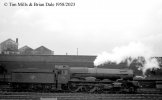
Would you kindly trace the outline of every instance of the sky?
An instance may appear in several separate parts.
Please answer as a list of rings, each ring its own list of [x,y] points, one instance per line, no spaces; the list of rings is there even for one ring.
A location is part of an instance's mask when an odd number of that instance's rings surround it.
[[[0,0],[0,43],[9,38],[14,40],[19,39],[19,48],[20,48],[26,45],[34,49],[42,45],[54,51],[55,55],[65,55],[66,53],[70,55],[77,55],[77,47],[78,49],[79,55],[96,55],[101,53],[104,51],[108,52],[112,52],[114,48],[128,45],[133,42],[139,42],[147,46],[153,50],[155,56],[162,56],[162,0]],[[9,3],[21,3],[19,2],[28,3],[53,3],[64,2],[62,3],[70,2],[75,3],[75,6],[10,6]],[[7,6],[3,5],[7,3]]]

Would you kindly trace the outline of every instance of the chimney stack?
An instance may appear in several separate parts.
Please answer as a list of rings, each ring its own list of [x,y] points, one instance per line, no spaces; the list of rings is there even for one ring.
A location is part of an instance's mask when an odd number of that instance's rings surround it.
[[[18,38],[16,38],[16,42],[18,45]]]

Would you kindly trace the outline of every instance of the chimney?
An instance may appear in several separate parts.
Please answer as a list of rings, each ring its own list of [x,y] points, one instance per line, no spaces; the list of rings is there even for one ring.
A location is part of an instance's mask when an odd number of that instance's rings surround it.
[[[18,38],[16,38],[17,50],[17,55],[19,53],[18,50]]]
[[[18,45],[18,38],[16,38],[16,42]]]

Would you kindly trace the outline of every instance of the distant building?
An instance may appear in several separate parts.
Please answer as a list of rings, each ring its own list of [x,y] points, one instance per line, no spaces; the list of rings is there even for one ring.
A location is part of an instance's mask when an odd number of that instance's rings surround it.
[[[39,46],[41,47],[36,48],[33,52],[34,55],[53,55],[53,51],[43,46]]]
[[[33,53],[33,49],[28,46],[25,46],[19,49],[19,54],[22,55],[32,55]]]
[[[4,41],[5,42],[0,43],[0,54],[18,54],[18,40],[17,38],[15,43],[15,41],[11,39],[8,39]]]

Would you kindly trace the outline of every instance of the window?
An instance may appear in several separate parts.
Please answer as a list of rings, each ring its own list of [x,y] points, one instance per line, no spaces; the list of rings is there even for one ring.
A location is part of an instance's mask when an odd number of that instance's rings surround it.
[[[61,70],[58,70],[58,74],[62,75],[61,74]]]
[[[62,74],[65,75],[69,74],[68,73],[67,70],[62,70]]]

